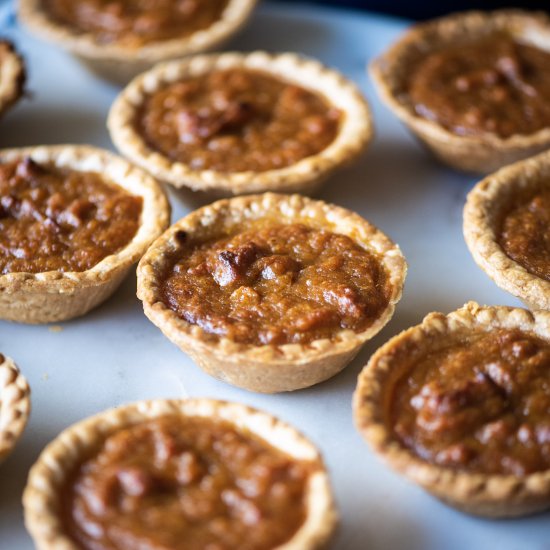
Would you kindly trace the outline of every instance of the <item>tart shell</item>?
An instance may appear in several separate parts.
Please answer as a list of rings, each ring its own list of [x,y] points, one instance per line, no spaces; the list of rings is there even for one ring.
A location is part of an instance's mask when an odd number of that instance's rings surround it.
[[[170,207],[160,186],[153,178],[111,153],[89,146],[73,146],[67,145],[1,150],[0,162],[7,162],[29,156],[38,163],[52,163],[56,166],[101,173],[107,178],[127,191],[144,199],[140,226],[135,236],[122,250],[105,258],[89,270],[81,272],[57,272],[30,273],[22,272],[0,274],[0,319],[26,323],[46,323],[64,321],[84,314],[108,298],[118,287],[133,265],[143,254],[151,242],[168,226],[170,218]]]
[[[506,211],[513,206],[522,194],[550,188],[550,153],[547,152],[504,168],[479,182],[469,194],[464,210],[463,223],[464,236],[469,249],[476,262],[498,286],[519,298],[530,308],[550,310],[550,282],[531,273],[507,255],[498,241],[501,223]]]
[[[307,387],[332,377],[346,366],[358,352],[364,343],[380,331],[390,319],[401,296],[406,272],[406,262],[398,246],[376,228],[356,214],[342,208],[298,195],[280,195],[268,193],[222,200],[195,211],[172,226],[152,245],[138,266],[138,296],[143,302],[145,315],[174,343],[193,358],[196,363],[210,375],[234,385],[253,391],[267,393],[290,391]],[[179,317],[160,300],[160,283],[169,255],[177,246],[176,233],[183,229],[191,239],[201,240],[219,235],[224,225],[262,218],[267,216],[282,221],[299,221],[350,236],[353,240],[377,256],[387,272],[391,291],[387,307],[373,323],[363,331],[341,330],[331,339],[314,340],[308,344],[286,344],[280,346],[239,344],[224,337],[214,342],[200,327],[190,324]]]
[[[368,105],[355,85],[336,72],[325,67],[318,62],[289,53],[273,54],[258,51],[249,54],[227,53],[217,55],[199,56],[160,65],[134,79],[123,91],[115,101],[109,114],[108,125],[112,140],[122,154],[161,180],[176,187],[187,187],[195,191],[214,192],[218,197],[266,191],[313,193],[336,169],[351,162],[360,155],[373,137],[373,125]],[[169,84],[184,79],[199,76],[215,70],[225,70],[233,68],[255,70],[294,83],[322,96],[332,105],[342,111],[344,119],[334,141],[317,154],[305,158],[287,167],[260,172],[249,171],[232,173],[192,169],[189,165],[173,161],[166,156],[150,148],[138,131],[134,122],[145,99],[151,94]]]
[[[534,333],[546,340],[550,340],[550,313],[541,311],[533,313],[523,309],[504,307],[483,307],[471,301],[460,309],[447,315],[432,313],[426,316],[422,323],[405,331],[391,339],[374,354],[360,375],[353,401],[355,425],[374,451],[392,468],[448,504],[470,514],[495,518],[521,516],[541,511],[550,507],[550,470],[534,473],[523,477],[508,475],[491,475],[441,467],[424,461],[401,444],[393,435],[387,426],[384,418],[395,379],[392,375],[399,367],[401,362],[426,352],[443,342],[447,335],[473,329],[480,330],[489,330],[493,328],[517,328]]]
[[[32,31],[44,39],[60,45],[73,54],[90,69],[102,77],[118,83],[126,83],[138,74],[150,68],[156,63],[193,54],[209,51],[220,47],[242,28],[247,22],[256,6],[257,0],[230,0],[221,17],[210,26],[183,38],[154,42],[138,48],[129,48],[115,44],[103,44],[98,42],[94,34],[78,32],[52,18],[44,6],[44,0],[18,0],[18,17]]]
[[[109,410],[82,421],[68,428],[47,446],[30,472],[23,498],[26,526],[39,550],[78,550],[78,546],[65,533],[61,512],[60,492],[69,478],[73,469],[105,438],[117,430],[141,422],[168,415],[209,418],[226,421],[238,430],[250,433],[295,459],[319,466],[310,476],[306,497],[307,515],[304,523],[289,541],[277,548],[277,550],[316,550],[326,547],[336,527],[337,515],[327,473],[318,450],[306,438],[289,425],[263,412],[239,404],[207,399],[190,399],[186,400],[165,400],[143,401]]]
[[[20,373],[17,367],[12,360],[0,354],[0,462],[2,462],[13,449],[20,437],[27,423],[30,413],[30,388],[25,378]]]
[[[26,79],[26,73],[23,58],[19,56],[12,44],[6,40],[0,38],[0,52],[2,56],[0,64],[0,116],[17,102],[23,96]]]
[[[459,136],[440,125],[417,115],[406,93],[406,82],[414,65],[428,53],[452,45],[503,31],[525,42],[550,51],[550,18],[542,13],[532,13],[519,10],[505,9],[491,12],[474,11],[455,14],[414,26],[381,56],[370,64],[369,71],[384,102],[401,120],[441,161],[458,170],[486,174],[513,162],[529,157],[550,147],[550,128],[545,128],[535,133],[527,135],[515,134],[505,139],[490,133],[480,136]]]

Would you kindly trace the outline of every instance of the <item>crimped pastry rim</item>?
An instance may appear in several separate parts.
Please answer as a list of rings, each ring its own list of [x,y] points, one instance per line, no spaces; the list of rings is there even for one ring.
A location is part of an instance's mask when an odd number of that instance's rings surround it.
[[[463,214],[463,230],[466,243],[475,261],[489,276],[500,287],[534,307],[550,310],[550,282],[531,273],[525,268],[507,255],[498,241],[499,226],[502,214],[512,205],[512,201],[523,191],[529,192],[538,189],[550,188],[550,152],[545,152],[526,160],[515,163],[498,171],[479,182],[468,195]]]
[[[0,150],[0,163],[29,156],[38,163],[50,162],[59,167],[65,167],[77,170],[98,172],[128,192],[143,199],[143,207],[139,229],[133,238],[123,249],[106,257],[90,269],[80,272],[65,272],[51,271],[39,273],[20,272],[0,274],[0,289],[41,291],[49,293],[68,291],[77,287],[93,286],[106,282],[120,270],[137,262],[152,241],[168,226],[170,219],[170,207],[165,194],[160,185],[154,178],[110,152],[89,145],[53,145]]]
[[[148,62],[153,63],[169,58],[173,58],[192,54],[211,49],[222,43],[243,27],[252,14],[258,0],[230,0],[221,17],[208,27],[181,38],[152,42],[138,48],[125,47],[115,44],[99,44],[93,32],[83,33],[73,31],[70,26],[56,21],[43,5],[43,0],[18,0],[18,15],[24,24],[43,38],[57,43],[78,55],[88,58],[102,60],[116,60],[132,62]]]
[[[396,304],[400,300],[407,268],[405,259],[399,247],[377,228],[356,214],[344,208],[300,195],[287,195],[271,193],[223,199],[195,211],[175,223],[153,243],[138,265],[138,297],[142,300],[146,314],[152,322],[162,329],[169,328],[168,332],[174,333],[197,351],[207,347],[208,353],[223,357],[231,356],[233,361],[257,361],[272,365],[293,363],[303,365],[315,360],[333,356],[356,349],[382,329],[393,315]],[[387,307],[373,323],[362,332],[340,329],[333,339],[314,340],[308,344],[258,345],[237,343],[225,338],[214,341],[201,328],[180,318],[160,300],[158,289],[159,285],[158,277],[166,258],[165,252],[174,246],[174,234],[181,229],[190,234],[198,231],[206,235],[210,226],[219,228],[218,223],[237,222],[268,217],[275,213],[278,221],[306,220],[313,225],[347,235],[376,256],[387,271],[391,292]]]
[[[1,59],[0,68],[0,115],[12,106],[16,102],[18,101],[23,94],[26,77],[25,67],[22,57],[19,56],[12,43],[5,39],[0,37],[0,47],[5,45],[4,55]]]
[[[278,547],[277,550],[312,550],[324,547],[334,532],[338,520],[327,472],[319,452],[307,438],[290,425],[267,413],[241,404],[203,398],[189,399],[161,399],[137,402],[107,410],[70,426],[47,446],[31,469],[23,497],[26,526],[39,550],[54,549],[78,550],[78,546],[66,535],[59,512],[59,492],[72,468],[78,463],[85,453],[105,437],[119,429],[144,421],[172,414],[194,417],[201,417],[224,420],[235,426],[237,430],[250,432],[293,458],[318,465],[319,469],[311,476],[308,486],[307,503],[308,515],[303,525],[288,542]]]
[[[383,101],[401,120],[421,135],[425,135],[453,147],[488,145],[499,151],[513,151],[550,144],[550,127],[541,129],[531,134],[516,134],[503,138],[493,133],[488,132],[478,136],[460,136],[445,128],[438,123],[417,115],[411,105],[399,99],[397,88],[403,85],[402,78],[396,74],[397,67],[408,61],[404,57],[416,47],[421,48],[424,55],[437,46],[452,44],[467,31],[470,37],[485,36],[496,30],[504,30],[524,39],[529,43],[550,51],[550,17],[543,12],[530,12],[525,10],[505,8],[492,11],[469,11],[456,13],[415,25],[405,32],[403,36],[379,57],[369,64],[369,72]]]
[[[4,460],[11,452],[21,436],[29,418],[31,406],[30,399],[30,388],[26,379],[20,372],[13,360],[0,354],[0,462]],[[5,400],[7,395],[10,400]]]
[[[267,189],[281,192],[329,173],[339,166],[355,159],[364,149],[373,137],[373,125],[369,107],[366,100],[356,86],[335,70],[325,67],[318,61],[292,53],[273,54],[261,51],[255,51],[247,54],[232,52],[219,54],[199,55],[186,59],[163,63],[140,75],[128,84],[112,105],[107,122],[111,137],[117,148],[123,155],[161,179],[177,187],[187,186],[194,190],[221,190],[236,194],[256,192]],[[249,171],[228,173],[211,170],[195,170],[185,163],[172,161],[166,156],[148,146],[133,124],[140,106],[149,94],[161,89],[164,85],[189,77],[199,76],[215,70],[223,70],[231,68],[240,68],[260,71],[277,78],[294,83],[324,97],[329,103],[342,111],[345,118],[333,142],[320,152],[281,169],[274,169],[261,172]]]
[[[437,342],[454,332],[473,328],[488,330],[494,327],[505,328],[517,328],[532,332],[546,340],[550,340],[550,312],[540,311],[531,312],[525,309],[501,306],[481,306],[474,302],[469,302],[461,308],[446,315],[435,312],[428,314],[419,325],[414,326],[393,337],[376,351],[360,374],[353,398],[354,419],[356,427],[375,453],[395,470],[444,500],[470,513],[498,517],[508,515],[501,511],[509,499],[514,499],[515,513],[510,515],[522,515],[516,511],[519,504],[526,503],[526,514],[534,510],[529,505],[530,499],[544,497],[550,508],[550,469],[521,477],[510,475],[494,475],[457,470],[436,465],[423,460],[396,440],[384,422],[381,401],[387,391],[385,385],[394,367],[398,367],[400,348],[405,353],[408,345],[429,350],[431,341]],[[480,513],[480,504],[485,510]],[[487,507],[493,508],[488,513]]]

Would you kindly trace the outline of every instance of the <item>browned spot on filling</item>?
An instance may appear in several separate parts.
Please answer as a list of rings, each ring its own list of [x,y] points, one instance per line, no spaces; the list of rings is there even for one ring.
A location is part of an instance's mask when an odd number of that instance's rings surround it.
[[[300,223],[280,224],[273,220],[263,220],[250,225],[233,229],[233,235],[217,240],[183,246],[165,275],[161,291],[164,303],[186,321],[200,326],[213,337],[226,337],[237,342],[255,344],[307,343],[317,339],[330,338],[341,329],[350,329],[359,332],[371,325],[387,306],[391,290],[386,272],[379,259],[346,236],[310,227]]]
[[[81,272],[91,268],[109,255],[117,252],[130,242],[138,230],[142,208],[142,199],[131,195],[117,185],[105,181],[99,174],[82,172],[46,165],[40,165],[28,158],[0,164],[0,274],[20,272],[74,271]]]
[[[122,429],[109,436],[91,457],[78,467],[63,496],[66,525],[70,534],[85,550],[125,550],[131,548],[146,548],[150,550],[233,550],[241,547],[250,550],[269,550],[289,540],[304,522],[306,511],[305,497],[309,476],[314,472],[314,466],[296,461],[253,435],[238,431],[226,423],[205,419],[167,416]]]
[[[550,125],[550,53],[536,47],[517,42],[510,36],[495,34],[472,42],[441,49],[426,56],[411,73],[408,85],[408,93],[417,114],[440,124],[458,135],[476,135],[492,132],[503,138],[518,134],[531,134]]]
[[[504,217],[499,237],[499,241],[507,255],[531,273],[550,282],[550,190],[543,190],[532,195],[526,200],[517,202],[511,210]]]
[[[129,47],[138,47],[153,42],[187,37],[193,33],[207,28],[220,18],[228,4],[228,0],[45,0],[46,7],[51,15],[61,23],[79,31],[94,34],[98,43],[113,43]]]
[[[415,361],[401,376],[394,389],[389,421],[395,434],[403,444],[425,460],[443,466],[491,474],[511,474],[521,476],[550,468],[550,343],[538,337],[515,329],[501,329],[485,333],[471,333]]]
[[[323,150],[334,140],[338,131],[341,114],[319,95],[260,72],[240,69],[216,71],[207,75],[171,84],[151,95],[146,101],[136,122],[138,130],[150,147],[164,154],[174,161],[182,162],[197,170],[210,169],[224,172],[263,171],[286,167]]]

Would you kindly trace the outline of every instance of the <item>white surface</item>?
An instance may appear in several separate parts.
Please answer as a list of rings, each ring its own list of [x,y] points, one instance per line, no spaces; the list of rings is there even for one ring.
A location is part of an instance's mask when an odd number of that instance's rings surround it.
[[[236,49],[294,50],[312,55],[339,69],[362,86],[375,111],[377,140],[357,166],[333,177],[320,197],[355,210],[377,225],[400,244],[410,265],[404,296],[391,323],[367,346],[344,372],[324,384],[291,394],[260,396],[236,389],[207,377],[145,318],[135,294],[134,278],[130,276],[115,297],[84,318],[63,324],[59,333],[46,326],[26,326],[0,322],[0,351],[15,358],[32,386],[33,414],[28,428],[12,456],[0,468],[0,550],[27,550],[33,546],[23,527],[20,500],[27,472],[45,444],[71,423],[109,407],[133,400],[158,397],[209,396],[239,401],[267,410],[296,425],[321,447],[330,471],[343,522],[332,548],[346,550],[369,550],[538,549],[550,549],[550,514],[520,520],[495,522],[467,517],[443,505],[380,464],[352,426],[351,399],[358,373],[376,348],[399,331],[418,322],[431,310],[450,311],[471,298],[487,304],[519,304],[514,298],[499,290],[474,264],[462,239],[461,215],[464,199],[474,180],[441,167],[416,144],[377,99],[364,71],[365,62],[386,47],[405,26],[398,21],[356,13],[288,5],[283,7],[262,6],[248,29],[231,45]],[[0,17],[0,32],[15,39],[29,62],[31,99],[24,101],[0,123],[0,147],[63,142],[89,143],[111,147],[103,120],[118,89],[94,78],[64,53],[3,24]],[[175,220],[196,206],[189,197],[171,195]]]

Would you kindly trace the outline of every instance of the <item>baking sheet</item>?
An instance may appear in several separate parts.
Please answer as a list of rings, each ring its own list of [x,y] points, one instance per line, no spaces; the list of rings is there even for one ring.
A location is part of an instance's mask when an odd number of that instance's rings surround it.
[[[364,70],[366,62],[384,49],[406,26],[406,22],[355,12],[308,6],[299,2],[285,5],[263,4],[246,30],[229,46],[242,50],[296,51],[319,58],[356,81],[366,94],[374,110],[377,134],[375,143],[357,165],[332,177],[319,197],[355,210],[378,226],[400,244],[410,266],[404,296],[392,321],[340,375],[318,386],[290,394],[267,396],[254,394],[228,386],[207,376],[170,342],[144,316],[135,294],[134,275],[130,276],[113,298],[86,317],[56,326],[23,326],[0,321],[0,351],[14,358],[32,385],[32,418],[17,449],[0,468],[0,549],[28,550],[34,546],[24,529],[20,500],[28,470],[45,444],[71,423],[109,407],[139,399],[164,397],[207,396],[243,402],[263,409],[293,423],[321,447],[330,470],[342,521],[332,548],[341,550],[384,549],[432,550],[477,549],[550,549],[550,513],[520,520],[490,521],[466,516],[438,502],[382,465],[356,432],[352,424],[351,399],[358,373],[376,348],[399,331],[419,322],[426,313],[435,310],[447,312],[472,299],[488,304],[520,305],[518,301],[496,287],[474,264],[462,239],[461,222],[463,202],[475,179],[439,166],[407,133],[378,100]],[[0,2],[0,34],[14,39],[28,61],[32,97],[20,103],[0,124],[0,147],[53,143],[89,143],[112,149],[105,125],[106,112],[119,89],[92,76],[67,54],[24,33],[10,19],[8,2]],[[199,205],[196,198],[171,191],[174,221]]]

